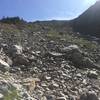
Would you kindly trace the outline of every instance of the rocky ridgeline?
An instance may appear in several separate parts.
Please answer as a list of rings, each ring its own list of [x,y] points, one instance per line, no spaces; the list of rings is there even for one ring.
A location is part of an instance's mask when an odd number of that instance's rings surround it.
[[[85,52],[77,45],[69,43],[64,40],[57,39],[53,39],[49,37],[45,36],[40,32],[36,32],[38,33],[34,33],[33,40],[28,40],[27,46],[24,45],[24,46],[12,43],[13,44],[1,43],[0,44],[0,100],[99,100],[100,96],[100,69],[100,65],[93,61],[87,53]],[[33,43],[29,44],[31,42],[29,41],[33,41]]]

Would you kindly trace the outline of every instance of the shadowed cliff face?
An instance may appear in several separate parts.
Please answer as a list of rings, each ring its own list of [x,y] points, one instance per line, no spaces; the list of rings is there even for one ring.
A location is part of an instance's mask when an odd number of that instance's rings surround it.
[[[74,31],[86,34],[88,34],[100,37],[100,1],[97,1],[94,5],[89,8],[82,14],[77,18],[73,20],[73,27]]]

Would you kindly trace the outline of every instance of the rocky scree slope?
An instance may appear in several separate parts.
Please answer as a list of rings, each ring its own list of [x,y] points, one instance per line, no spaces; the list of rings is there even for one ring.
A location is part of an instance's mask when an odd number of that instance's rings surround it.
[[[70,27],[67,27],[67,30],[65,30],[65,25],[63,28],[64,23],[57,25],[53,26],[52,21],[49,25],[49,22],[36,22],[34,23],[20,24],[20,26],[15,24],[9,23],[0,23],[0,100],[55,100],[99,100],[100,96],[100,53],[100,48],[99,44],[95,41],[91,41],[87,40],[76,34],[72,32]],[[61,26],[62,28],[58,30],[57,29],[58,26]]]

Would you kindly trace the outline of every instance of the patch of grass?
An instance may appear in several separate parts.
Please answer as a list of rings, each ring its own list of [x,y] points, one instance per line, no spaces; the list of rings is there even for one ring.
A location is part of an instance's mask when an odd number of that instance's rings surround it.
[[[57,38],[62,39],[63,38],[67,44],[67,41],[69,43],[78,45],[78,46],[84,50],[89,51],[87,52],[92,52],[99,48],[99,45],[96,44],[91,41],[88,40],[84,38],[73,35],[74,34],[65,33],[62,35],[58,34],[60,33],[53,30],[52,30],[50,31],[49,31],[47,35],[52,38]]]
[[[12,88],[12,89],[8,91],[9,92],[4,95],[4,100],[16,100],[14,99],[18,100],[21,100],[19,96],[18,95],[18,91],[14,88]]]

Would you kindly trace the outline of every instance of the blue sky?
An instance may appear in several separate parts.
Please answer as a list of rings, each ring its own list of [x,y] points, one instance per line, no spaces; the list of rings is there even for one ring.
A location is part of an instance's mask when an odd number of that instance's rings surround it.
[[[0,0],[0,18],[2,18],[2,16],[8,16],[12,17],[14,16],[18,16],[22,18],[23,18],[28,21],[43,20],[53,20],[55,19],[60,20],[64,20],[71,19],[76,17],[86,10],[89,7],[97,1],[95,0]]]

